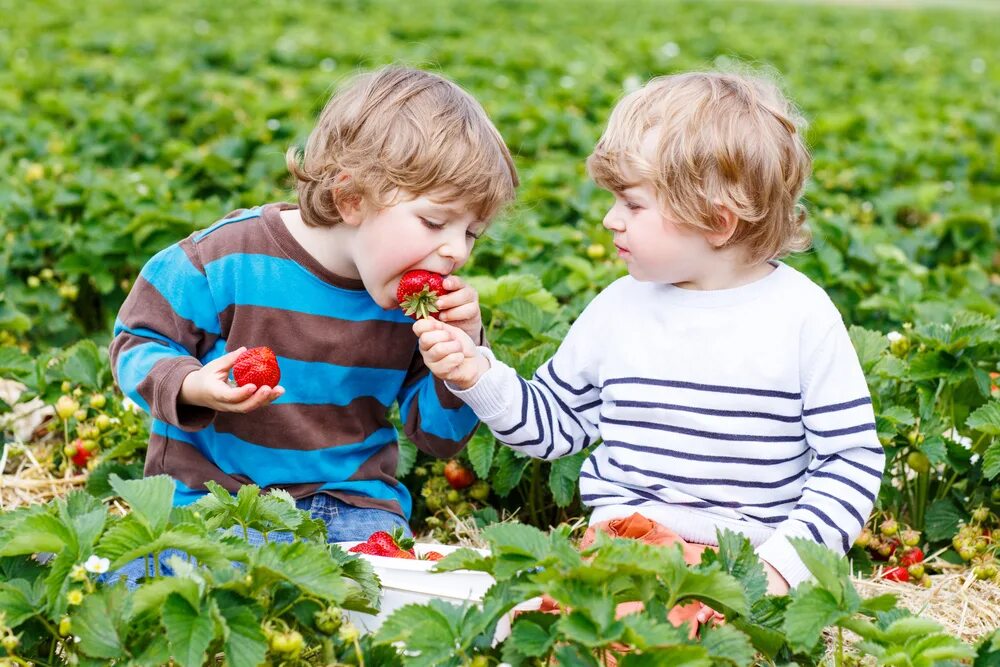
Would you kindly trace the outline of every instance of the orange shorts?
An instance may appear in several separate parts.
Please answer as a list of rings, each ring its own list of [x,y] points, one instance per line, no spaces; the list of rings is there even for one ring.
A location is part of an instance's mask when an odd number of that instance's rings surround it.
[[[589,527],[581,541],[579,548],[583,549],[593,544],[597,531],[601,531],[614,537],[635,539],[647,544],[663,546],[670,546],[678,543],[682,546],[685,563],[696,564],[700,562],[702,553],[707,549],[714,548],[708,545],[688,543],[670,529],[635,512],[629,517],[602,522]],[[689,626],[689,636],[693,637],[697,635],[699,625],[697,616],[704,606],[699,600],[674,607],[668,614],[668,620],[676,627]],[[617,605],[616,618],[641,610],[643,606],[641,602],[627,602]],[[559,605],[552,599],[545,595],[538,611],[552,613],[559,613]],[[617,662],[608,657],[605,664],[613,667]]]

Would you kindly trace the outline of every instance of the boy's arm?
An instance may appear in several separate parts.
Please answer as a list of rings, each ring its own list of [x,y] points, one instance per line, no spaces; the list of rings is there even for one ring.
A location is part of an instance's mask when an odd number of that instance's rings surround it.
[[[592,444],[597,437],[601,403],[597,375],[597,359],[592,350],[593,341],[601,339],[591,327],[600,317],[595,317],[593,302],[574,324],[554,356],[537,370],[532,380],[523,380],[511,367],[496,359],[488,349],[480,347],[477,352],[488,361],[489,369],[470,387],[464,390],[450,384],[449,388],[472,408],[482,421],[486,423],[499,441],[529,456],[549,460],[573,454]]]
[[[788,519],[777,526],[775,534],[757,548],[758,555],[777,569],[792,587],[811,576],[786,538],[794,536],[811,539],[841,554],[848,551],[867,521],[879,491],[885,462],[884,452],[876,434],[874,416],[869,389],[855,351],[843,323],[838,320],[806,357],[802,366],[803,423],[807,442],[815,457],[806,472],[801,498],[789,515]]]
[[[145,265],[125,301],[115,322],[114,335],[109,350],[113,375],[123,392],[155,418],[186,430],[197,430],[206,426],[214,419],[215,410],[183,404],[178,401],[184,380],[189,374],[202,368],[201,358],[212,348],[221,335],[218,315],[210,295],[207,279],[192,240],[188,238],[161,251]]]
[[[444,381],[433,376],[425,364],[421,354],[418,349],[415,353],[402,388],[397,398],[405,435],[421,450],[437,458],[447,458],[461,450],[476,431],[479,421],[473,411],[446,388]]]

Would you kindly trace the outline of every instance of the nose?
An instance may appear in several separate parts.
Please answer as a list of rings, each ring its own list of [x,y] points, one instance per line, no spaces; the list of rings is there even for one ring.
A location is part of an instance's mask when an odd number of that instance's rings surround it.
[[[618,232],[623,232],[625,228],[624,222],[618,214],[616,206],[612,206],[605,215],[602,223],[605,228],[611,231]]]
[[[452,268],[447,273],[459,268],[465,264],[469,257],[471,249],[463,231],[461,235],[452,235],[439,247],[438,254],[452,264]]]

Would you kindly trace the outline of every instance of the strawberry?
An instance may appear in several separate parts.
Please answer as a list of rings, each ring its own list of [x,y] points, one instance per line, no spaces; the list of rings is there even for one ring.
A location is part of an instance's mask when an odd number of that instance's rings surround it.
[[[900,565],[906,567],[920,563],[922,563],[924,559],[924,555],[921,549],[913,547],[904,551],[900,559]]]
[[[901,582],[908,582],[910,577],[909,573],[905,567],[894,567],[884,571],[883,576],[885,580]]]
[[[415,559],[415,555],[403,549],[399,549],[393,556],[397,558],[410,559]]]
[[[458,460],[452,459],[446,465],[444,471],[444,475],[447,481],[452,488],[458,490],[466,488],[475,483],[475,473],[461,464]]]
[[[369,535],[367,542],[376,546],[384,552],[382,555],[394,555],[399,549],[393,536],[385,531],[378,531]]]
[[[362,542],[348,549],[349,552],[364,554],[369,555],[383,556],[387,555],[378,545],[367,542]]]
[[[407,272],[403,275],[397,288],[397,300],[406,315],[419,319],[427,317],[437,318],[437,298],[447,293],[443,285],[444,277],[439,274],[423,270],[415,270]]]
[[[93,455],[94,449],[86,446],[83,440],[78,438],[71,444],[65,447],[65,454],[70,457],[74,465],[80,468],[85,468],[88,462]]]
[[[238,357],[233,367],[233,376],[238,386],[252,384],[258,387],[265,386],[276,387],[280,380],[280,371],[274,352],[268,347],[249,348]]]
[[[440,560],[445,557],[441,553],[434,551],[430,551],[423,555],[423,560],[436,561]]]

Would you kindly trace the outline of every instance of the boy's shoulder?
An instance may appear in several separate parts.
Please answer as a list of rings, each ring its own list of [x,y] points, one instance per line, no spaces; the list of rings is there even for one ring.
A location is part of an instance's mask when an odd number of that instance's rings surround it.
[[[243,208],[232,211],[209,226],[194,232],[177,244],[196,265],[203,266],[217,260],[234,255],[266,255],[281,256],[281,226],[280,211],[293,205],[281,203],[273,203],[250,208]]]
[[[193,243],[197,244],[202,242],[207,238],[225,228],[240,223],[261,218],[263,209],[263,205],[251,208],[241,208],[232,211],[206,228],[194,232],[190,237]],[[238,232],[246,232],[248,225],[244,225]]]

